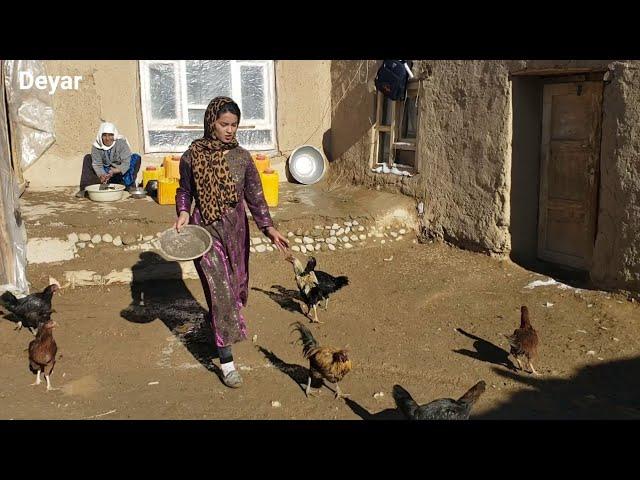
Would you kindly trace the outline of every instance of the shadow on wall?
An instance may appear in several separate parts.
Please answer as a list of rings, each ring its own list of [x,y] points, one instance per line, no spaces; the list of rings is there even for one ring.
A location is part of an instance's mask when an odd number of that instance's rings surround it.
[[[331,154],[326,156],[334,161],[338,159],[359,142],[368,138],[372,122],[375,120],[375,105],[376,95],[369,91],[367,83],[370,79],[375,77],[377,66],[369,62],[369,78],[364,79],[367,69],[367,64],[365,60],[359,70],[360,61],[331,61],[332,93],[332,106],[335,110],[332,115],[330,136]]]
[[[323,151],[328,163],[332,163],[334,159],[332,153],[332,145],[331,140],[332,136],[331,129],[327,129],[323,134],[322,147]]]
[[[537,77],[514,77],[512,81],[513,136],[512,149],[510,208],[511,259],[525,267],[532,267],[537,261],[538,218],[540,151],[542,120],[542,80]]]

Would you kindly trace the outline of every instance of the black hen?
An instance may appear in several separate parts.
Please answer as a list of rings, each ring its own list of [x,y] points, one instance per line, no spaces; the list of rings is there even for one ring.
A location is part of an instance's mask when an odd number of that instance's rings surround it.
[[[52,284],[47,287],[42,292],[31,294],[25,297],[18,299],[10,292],[6,292],[0,296],[0,301],[5,308],[18,317],[18,326],[15,328],[19,330],[25,325],[33,334],[40,324],[49,321],[52,311],[52,296],[59,288],[57,284]]]
[[[398,384],[393,387],[393,396],[397,406],[407,419],[414,420],[468,420],[472,407],[480,396],[485,391],[486,385],[484,381],[480,381],[457,400],[445,398],[436,400],[425,405],[418,405],[408,392]]]
[[[309,295],[317,303],[324,299],[325,303],[324,309],[327,310],[329,295],[337,291],[350,283],[347,276],[341,276],[335,277],[323,271],[316,270],[316,265],[317,263],[315,257],[310,257],[305,268],[305,272],[314,272],[318,283],[315,291],[312,290]]]

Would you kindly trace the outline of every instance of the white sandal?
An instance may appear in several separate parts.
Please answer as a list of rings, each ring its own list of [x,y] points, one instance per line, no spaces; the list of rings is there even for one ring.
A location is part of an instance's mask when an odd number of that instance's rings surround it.
[[[231,388],[239,388],[243,382],[242,378],[237,370],[233,370],[222,378],[223,383],[227,386]]]

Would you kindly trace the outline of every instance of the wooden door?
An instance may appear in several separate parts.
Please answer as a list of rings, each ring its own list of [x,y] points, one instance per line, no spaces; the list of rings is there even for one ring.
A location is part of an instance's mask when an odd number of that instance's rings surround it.
[[[592,258],[596,226],[601,120],[602,82],[545,84],[543,92],[543,112],[540,181],[538,237],[538,257],[543,260],[579,269],[589,269]]]

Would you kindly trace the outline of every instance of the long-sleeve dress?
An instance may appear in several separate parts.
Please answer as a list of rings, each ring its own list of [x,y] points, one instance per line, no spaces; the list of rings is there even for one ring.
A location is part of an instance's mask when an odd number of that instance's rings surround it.
[[[191,156],[188,150],[182,155],[180,163],[180,183],[176,196],[176,208],[178,216],[182,210],[190,213],[190,224],[200,225],[207,229],[213,238],[213,245],[210,251],[202,257],[195,260],[195,265],[201,280],[209,309],[209,316],[215,335],[217,347],[227,346],[247,338],[246,322],[240,310],[246,305],[248,294],[249,227],[245,204],[249,209],[258,228],[262,230],[273,224],[264,196],[259,174],[249,152],[241,147],[237,147],[227,152],[226,157],[240,200],[237,205],[218,221],[206,226],[202,224],[202,218],[198,206],[196,190],[192,172]]]

